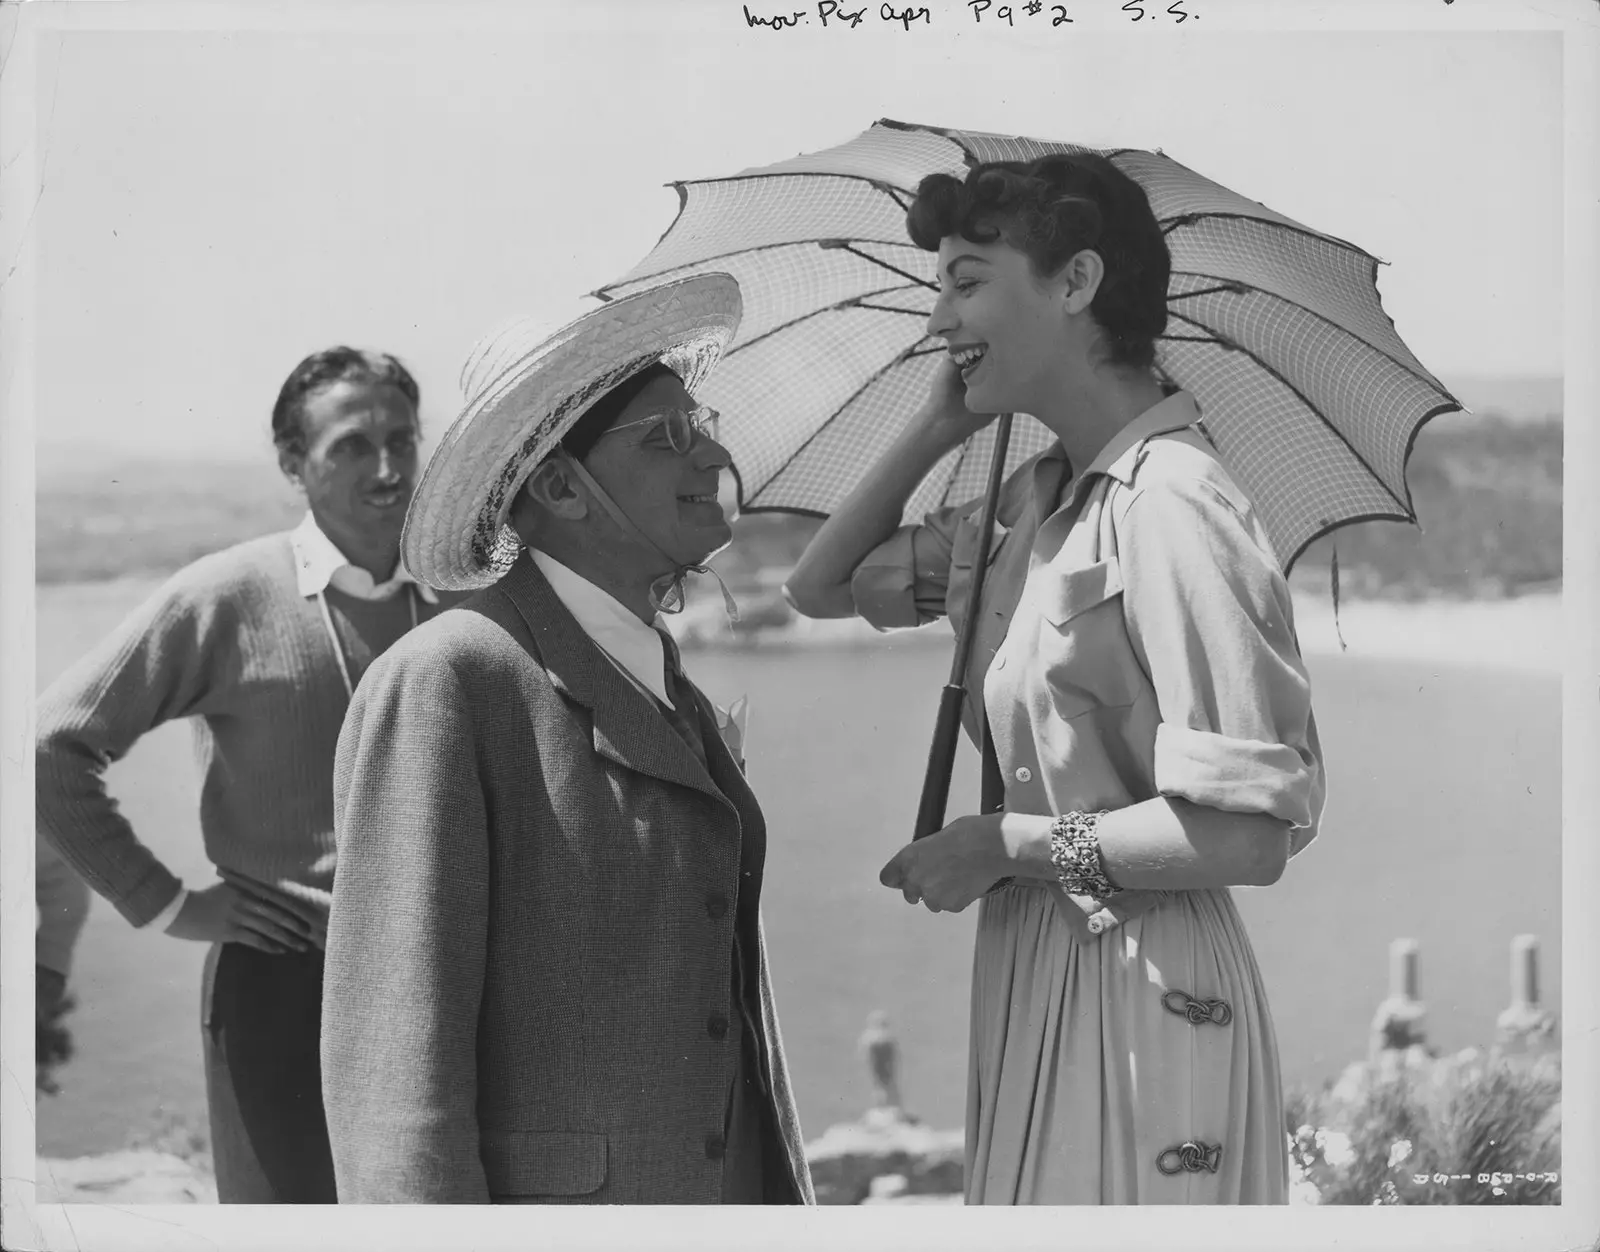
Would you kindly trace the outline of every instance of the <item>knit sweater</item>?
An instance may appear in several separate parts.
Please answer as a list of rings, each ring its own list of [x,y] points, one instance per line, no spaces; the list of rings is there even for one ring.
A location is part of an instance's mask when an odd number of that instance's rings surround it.
[[[104,785],[103,771],[148,731],[175,718],[193,718],[201,782],[200,821],[207,857],[225,874],[272,886],[325,910],[330,902],[335,860],[331,783],[335,750],[349,699],[317,597],[300,596],[288,533],[251,540],[193,563],[171,578],[95,649],[60,677],[40,696],[36,748],[36,799],[38,828],[85,881],[134,925],[145,925],[175,898],[182,883],[137,836]],[[360,600],[329,587],[324,596],[354,683],[375,658],[411,627],[413,603],[420,622],[443,610],[409,591],[381,601]]]

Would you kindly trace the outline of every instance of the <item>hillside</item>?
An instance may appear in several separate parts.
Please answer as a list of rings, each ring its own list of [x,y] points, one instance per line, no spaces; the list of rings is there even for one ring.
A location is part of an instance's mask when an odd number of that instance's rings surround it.
[[[1422,528],[1380,521],[1346,528],[1336,534],[1343,594],[1371,598],[1503,596],[1557,584],[1561,576],[1562,431],[1559,420],[1511,420],[1490,416],[1448,415],[1422,430],[1408,475]],[[36,581],[54,583],[164,574],[209,551],[295,523],[303,506],[264,452],[259,463],[162,461],[129,457],[95,465],[54,457],[40,465],[36,504]],[[734,545],[715,562],[731,583],[749,585],[766,571],[790,569],[818,523],[812,519],[760,513],[740,519]],[[1295,570],[1296,585],[1327,587],[1330,544],[1325,538],[1306,553]]]
[[[1360,597],[1413,599],[1438,594],[1460,597],[1506,596],[1559,584],[1562,570],[1563,428],[1558,420],[1509,422],[1493,416],[1448,415],[1422,429],[1407,474],[1419,525],[1375,521],[1342,529],[1310,546],[1295,567],[1295,585],[1327,584],[1331,548],[1337,545],[1342,593]]]

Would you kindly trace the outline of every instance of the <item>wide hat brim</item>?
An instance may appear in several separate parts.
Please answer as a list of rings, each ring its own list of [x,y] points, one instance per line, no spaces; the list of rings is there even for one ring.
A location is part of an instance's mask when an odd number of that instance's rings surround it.
[[[412,576],[425,585],[443,590],[469,590],[492,585],[510,568],[522,544],[507,522],[508,511],[527,477],[592,405],[621,382],[657,361],[676,372],[691,396],[706,379],[737,331],[743,305],[733,276],[712,272],[666,283],[598,307],[547,334],[518,322],[476,349],[463,375],[464,406],[427,465],[409,507],[402,539],[402,560]]]

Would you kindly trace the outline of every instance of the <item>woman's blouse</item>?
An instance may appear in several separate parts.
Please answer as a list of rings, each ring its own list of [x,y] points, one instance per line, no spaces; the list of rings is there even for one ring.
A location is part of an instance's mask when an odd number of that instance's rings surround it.
[[[965,726],[980,745],[986,721],[1004,782],[1004,809],[1042,814],[1122,808],[1161,795],[1224,810],[1275,815],[1291,825],[1291,855],[1316,835],[1326,788],[1307,672],[1296,641],[1289,588],[1258,517],[1206,438],[1193,397],[1178,391],[1136,418],[1074,479],[1059,444],[1023,465],[1002,488],[966,689]],[[959,630],[972,573],[981,501],[931,511],[921,523],[902,527],[861,562],[851,582],[857,612],[880,628],[921,625],[947,613]]]

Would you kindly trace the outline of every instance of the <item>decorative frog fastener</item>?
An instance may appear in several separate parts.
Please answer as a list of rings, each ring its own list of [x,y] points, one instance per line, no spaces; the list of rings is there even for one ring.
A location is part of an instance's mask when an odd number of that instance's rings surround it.
[[[1201,1000],[1193,998],[1181,990],[1172,989],[1162,995],[1162,1006],[1174,1014],[1185,1017],[1192,1025],[1199,1026],[1208,1022],[1221,1026],[1227,1026],[1233,1018],[1230,1006],[1222,999]]]
[[[1219,1165],[1222,1148],[1220,1144],[1210,1145],[1195,1141],[1188,1141],[1180,1145],[1166,1149],[1157,1157],[1157,1167],[1164,1175],[1175,1175],[1182,1172],[1196,1173],[1203,1171],[1215,1173]]]

